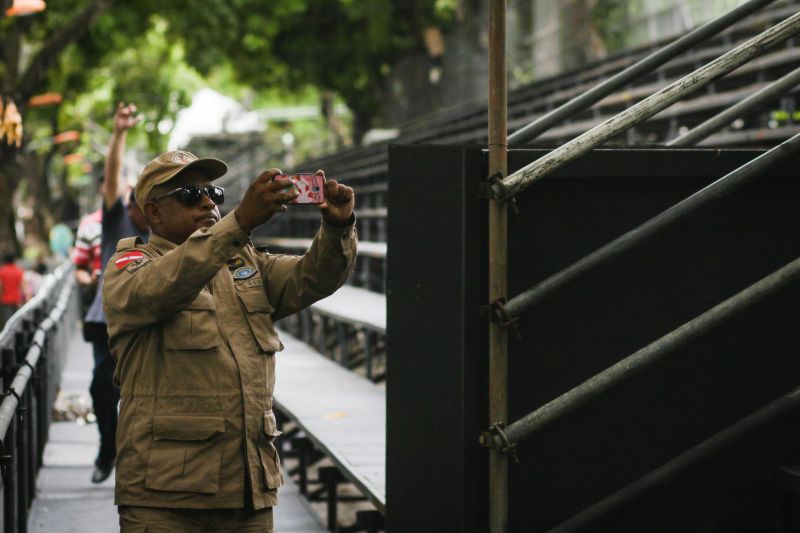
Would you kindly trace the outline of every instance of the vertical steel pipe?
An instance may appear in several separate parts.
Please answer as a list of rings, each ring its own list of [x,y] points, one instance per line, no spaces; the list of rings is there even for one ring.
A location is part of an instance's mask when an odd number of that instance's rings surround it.
[[[634,125],[644,121],[683,97],[692,93],[739,67],[758,55],[795,35],[800,33],[800,11],[788,18],[684,77],[674,82],[645,99],[584,133],[507,177],[503,181],[492,185],[494,195],[502,200],[507,199],[566,164],[580,157],[589,151],[623,132]]]
[[[746,98],[673,140],[666,145],[672,147],[682,147],[693,146],[713,133],[729,125],[735,120],[758,108],[788,91],[800,83],[800,67],[750,95]]]
[[[519,145],[534,139],[556,124],[583,110],[587,109],[617,89],[626,85],[643,75],[651,72],[671,59],[776,0],[751,0],[714,20],[710,21],[645,57],[584,93],[542,116],[509,136],[509,142],[512,146]]]
[[[500,173],[505,177],[507,168],[507,94],[506,33],[506,0],[490,0],[489,27],[489,88],[488,105],[489,175]],[[489,203],[488,227],[489,301],[492,302],[507,295],[507,207],[493,198]],[[507,331],[497,322],[489,322],[489,425],[507,420]],[[507,532],[508,512],[508,460],[506,452],[490,447],[489,452],[489,532],[494,533],[503,533]]]

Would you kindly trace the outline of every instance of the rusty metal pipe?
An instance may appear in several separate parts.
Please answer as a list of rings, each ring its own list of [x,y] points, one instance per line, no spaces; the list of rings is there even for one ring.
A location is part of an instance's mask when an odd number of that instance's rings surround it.
[[[507,169],[507,77],[506,40],[506,0],[490,0],[489,27],[489,90],[488,101],[489,173],[505,176]],[[488,209],[489,273],[489,301],[507,297],[507,207],[497,200],[490,200]],[[504,421],[507,417],[507,332],[498,322],[489,322],[489,425]],[[494,533],[503,533],[507,532],[508,512],[508,455],[497,449],[489,449],[489,532]]]

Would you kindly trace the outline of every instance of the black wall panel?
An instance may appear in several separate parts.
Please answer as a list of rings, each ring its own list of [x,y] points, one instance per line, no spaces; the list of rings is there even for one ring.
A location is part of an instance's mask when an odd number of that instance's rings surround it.
[[[485,174],[485,154],[476,149],[429,147],[394,147],[390,155],[389,360],[389,526],[391,531],[483,531],[485,522],[485,453],[474,447],[478,432],[485,426],[486,326],[475,311],[485,298],[485,202],[477,199],[477,184]],[[513,421],[658,338],[799,256],[798,184],[789,161],[755,183],[717,201],[649,241],[578,278],[527,313],[520,320],[522,339],[510,338],[510,417]],[[797,296],[789,289],[724,325],[519,446],[520,465],[511,465],[510,518],[511,531],[541,531],[554,526],[800,384],[799,340],[792,305]],[[680,150],[598,150],[517,195],[520,214],[509,221],[509,273],[511,297],[650,218],[757,155],[748,151]],[[722,514],[754,502],[718,468],[710,486],[721,496],[699,509],[692,505],[691,488],[701,486],[699,474],[685,478],[682,499],[653,499],[645,515],[629,510],[607,523],[611,530],[719,524]],[[513,170],[544,154],[541,150],[512,150],[508,166]],[[762,463],[787,459],[765,439],[761,444]],[[420,520],[399,521],[413,497]],[[764,465],[737,479],[751,487]],[[416,487],[414,497],[397,496]],[[415,423],[422,434],[408,436]]]

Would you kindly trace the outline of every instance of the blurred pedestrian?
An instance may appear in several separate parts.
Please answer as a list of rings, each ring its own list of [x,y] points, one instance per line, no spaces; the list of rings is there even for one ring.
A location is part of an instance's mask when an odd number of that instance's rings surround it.
[[[37,261],[33,269],[25,271],[23,277],[23,288],[24,300],[27,301],[34,297],[38,293],[42,286],[44,281],[44,277],[47,272],[47,266],[41,257]]]
[[[224,162],[180,151],[164,153],[145,166],[134,191],[139,205],[143,205],[152,231],[148,245],[134,238],[122,240],[105,271],[104,304],[107,313],[111,347],[118,364],[116,376],[122,393],[115,500],[119,510],[121,531],[274,531],[272,507],[277,504],[277,489],[283,482],[274,440],[278,435],[272,400],[275,381],[275,353],[284,349],[272,322],[298,312],[339,289],[351,271],[357,258],[353,190],[332,180],[327,181],[319,231],[304,256],[273,255],[256,251],[248,236],[299,194],[276,168],[263,173],[251,184],[239,206],[221,219],[218,207],[224,200],[224,190],[211,184],[228,170]]]
[[[118,104],[114,118],[114,125],[105,166],[105,178],[101,186],[103,205],[101,228],[101,265],[105,265],[114,253],[118,241],[126,237],[136,236],[146,240],[148,236],[147,224],[132,192],[122,182],[122,163],[125,150],[127,131],[138,123],[135,104]],[[115,363],[109,350],[107,326],[102,299],[103,279],[100,275],[96,295],[84,319],[84,328],[93,347],[95,365],[90,390],[100,438],[100,446],[91,480],[97,484],[108,478],[113,469],[116,457],[115,437],[117,425],[117,405],[119,401],[119,390],[113,381]]]
[[[17,310],[22,302],[23,297],[22,286],[24,272],[20,267],[16,265],[16,257],[12,254],[6,254],[3,259],[3,264],[0,268],[0,329],[1,331],[7,321]]]
[[[102,216],[102,209],[99,209],[83,218],[80,223],[76,235],[76,241],[72,256],[72,261],[75,266],[75,278],[80,289],[81,311],[81,317],[84,318],[95,297],[99,278],[102,272],[101,252]],[[83,335],[85,340],[90,343],[90,338],[84,326]]]

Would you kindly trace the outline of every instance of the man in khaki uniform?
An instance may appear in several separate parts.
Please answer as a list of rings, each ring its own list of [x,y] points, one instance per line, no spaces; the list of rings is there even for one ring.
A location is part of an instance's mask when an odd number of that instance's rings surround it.
[[[221,190],[210,183],[228,169],[221,160],[199,159],[187,152],[168,152],[151,161],[142,171],[135,190],[136,202],[143,207],[152,231],[148,245],[134,238],[123,239],[105,270],[104,303],[121,396],[117,443],[116,499],[122,532],[272,531],[272,508],[277,502],[277,488],[283,483],[273,439],[279,434],[272,409],[275,353],[283,348],[272,322],[303,309],[339,289],[353,268],[356,255],[353,190],[332,180],[326,183],[321,226],[309,250],[302,257],[265,254],[255,250],[247,237],[253,229],[285,209],[297,192],[286,192],[291,181],[273,178],[281,172],[275,169],[263,173],[250,187],[238,208],[220,220]]]

